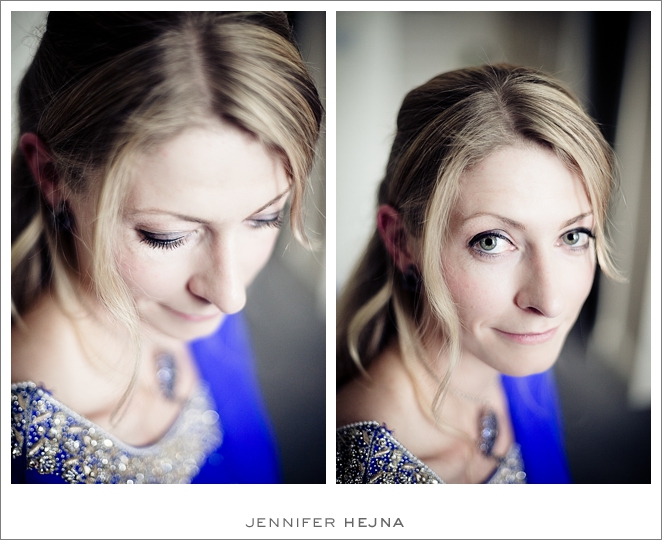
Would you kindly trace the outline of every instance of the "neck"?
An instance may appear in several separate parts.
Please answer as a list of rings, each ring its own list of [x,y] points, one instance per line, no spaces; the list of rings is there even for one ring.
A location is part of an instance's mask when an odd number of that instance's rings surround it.
[[[462,354],[454,368],[441,406],[437,408],[433,417],[431,416],[432,406],[442,380],[447,373],[451,364],[449,356],[445,353],[440,340],[435,343],[429,343],[424,347],[429,371],[419,362],[412,362],[413,375],[419,390],[419,403],[423,412],[437,426],[444,426],[451,429],[450,433],[461,434],[469,440],[474,440],[477,449],[482,431],[481,424],[493,410],[498,424],[502,427],[508,421],[504,414],[504,404],[502,391],[499,382],[499,372],[466,351]]]
[[[76,296],[69,296],[63,301],[59,302],[61,308],[70,321],[77,335],[81,350],[94,366],[106,371],[124,387],[133,376],[137,359],[140,367],[138,382],[142,379],[151,382],[157,369],[157,357],[159,353],[166,352],[176,356],[185,345],[180,341],[159,334],[140,323],[136,336],[126,327],[116,321],[112,315],[92,293],[79,291]]]
[[[448,392],[448,399],[452,399],[450,395],[460,396],[472,396],[476,402],[489,402],[499,388],[500,373],[490,366],[467,351],[463,351],[452,371]],[[426,370],[419,362],[415,362],[415,371],[414,375],[419,384],[425,391],[425,395],[431,402],[438,389],[441,382],[451,368],[451,361],[449,355],[445,351],[441,339],[429,343],[424,346],[425,357],[430,370]]]

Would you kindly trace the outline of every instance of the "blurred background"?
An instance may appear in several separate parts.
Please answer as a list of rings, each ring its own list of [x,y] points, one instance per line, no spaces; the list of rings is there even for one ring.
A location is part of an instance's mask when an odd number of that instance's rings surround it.
[[[249,291],[246,312],[252,329],[261,385],[280,444],[285,483],[326,483],[325,451],[326,395],[326,299],[325,247],[326,232],[325,133],[323,120],[322,133],[317,150],[318,155],[312,175],[307,210],[306,226],[310,239],[318,243],[319,249],[312,253],[303,249],[294,239],[288,227],[282,231],[270,262],[257,278]],[[326,106],[325,52],[326,44],[326,13],[322,12],[288,12],[304,59],[316,83],[322,102]]]
[[[616,195],[611,217],[616,262],[629,281],[619,285],[598,274],[592,291],[555,368],[564,412],[569,460],[575,483],[650,483],[651,468],[651,304],[650,299],[651,165],[651,21],[649,12],[337,12],[336,90],[337,100],[337,266],[336,289],[342,288],[374,229],[377,187],[383,175],[395,129],[396,114],[406,93],[439,73],[472,65],[505,62],[537,68],[554,75],[575,92],[617,152],[621,173],[621,190]]]
[[[326,414],[325,381],[326,334],[325,323],[325,205],[326,197],[325,174],[325,139],[323,130],[318,149],[318,158],[311,179],[311,188],[308,201],[306,225],[309,235],[320,247],[313,253],[305,250],[294,240],[288,226],[282,231],[271,260],[249,289],[245,311],[251,329],[260,382],[279,443],[285,483],[325,483],[325,430]],[[47,12],[12,12],[12,145],[16,140],[15,93],[21,78],[37,48]],[[323,104],[326,92],[325,68],[326,54],[325,12],[288,12],[304,58],[316,82]]]

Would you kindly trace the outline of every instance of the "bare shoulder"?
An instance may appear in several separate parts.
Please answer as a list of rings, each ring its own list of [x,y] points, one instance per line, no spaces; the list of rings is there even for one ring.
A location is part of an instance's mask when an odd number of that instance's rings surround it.
[[[411,380],[399,358],[399,352],[397,347],[389,347],[378,356],[368,370],[369,378],[360,376],[350,381],[339,390],[336,397],[336,423],[337,427],[361,421],[375,421],[389,425],[399,425],[410,412],[410,407],[415,406],[415,397]]]
[[[12,383],[26,382],[31,381],[48,389],[58,400],[84,415],[106,407],[110,401],[110,395],[98,382],[99,376],[81,352],[80,337],[71,321],[62,311],[51,297],[46,296],[36,303],[33,309],[23,317],[23,325],[12,325],[11,377]]]
[[[68,326],[64,320],[64,315],[55,307],[53,299],[45,295],[22,319],[22,324],[16,324],[12,326],[11,342],[11,352],[12,368],[11,377],[12,383],[28,381],[38,382],[42,379],[51,379],[49,375],[58,372],[58,362],[54,361],[66,347],[69,335]]]

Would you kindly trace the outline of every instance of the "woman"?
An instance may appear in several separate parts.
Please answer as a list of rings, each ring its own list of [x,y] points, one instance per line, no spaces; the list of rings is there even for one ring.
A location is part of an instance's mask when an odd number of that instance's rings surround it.
[[[316,89],[297,48],[284,13],[199,12],[191,13],[51,13],[37,53],[19,89],[20,137],[12,167],[12,482],[58,483],[266,483],[279,481],[279,469],[273,437],[257,387],[244,320],[239,313],[245,304],[245,289],[269,258],[288,206],[294,235],[305,244],[301,207],[323,111]]]
[[[337,336],[337,483],[561,483],[569,481],[556,394],[551,369],[592,285],[596,261],[607,275],[617,276],[608,251],[605,228],[614,175],[612,151],[574,96],[549,76],[533,70],[505,65],[489,65],[441,74],[407,95],[398,115],[397,131],[379,193],[376,230],[340,301]]]

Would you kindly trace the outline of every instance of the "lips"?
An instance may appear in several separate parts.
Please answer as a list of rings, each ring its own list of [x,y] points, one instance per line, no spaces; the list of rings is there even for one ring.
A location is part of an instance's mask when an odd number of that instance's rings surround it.
[[[498,329],[494,329],[497,333],[497,334],[506,339],[520,344],[529,345],[534,345],[544,343],[552,339],[558,329],[558,327],[539,333],[512,333],[503,331]]]
[[[191,314],[181,312],[173,309],[167,306],[164,306],[169,312],[182,319],[191,322],[202,322],[207,321],[218,318],[221,314],[220,312],[212,314],[207,315]]]

